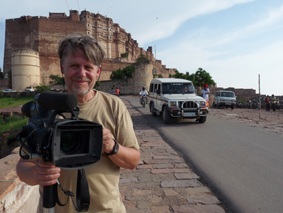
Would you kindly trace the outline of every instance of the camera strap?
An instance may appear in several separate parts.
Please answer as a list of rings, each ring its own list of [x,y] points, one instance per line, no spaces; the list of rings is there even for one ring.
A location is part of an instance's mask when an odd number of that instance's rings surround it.
[[[74,195],[72,192],[64,190],[61,185],[59,181],[59,179],[57,183],[61,190],[69,197],[71,197],[73,203],[75,207],[78,212],[87,212],[90,204],[90,197],[88,184],[85,171],[84,169],[79,169],[78,172],[77,181],[76,200],[76,207],[73,199]],[[66,205],[68,201],[64,204],[62,204],[59,200],[57,190],[56,191],[56,201],[59,206],[64,206]]]

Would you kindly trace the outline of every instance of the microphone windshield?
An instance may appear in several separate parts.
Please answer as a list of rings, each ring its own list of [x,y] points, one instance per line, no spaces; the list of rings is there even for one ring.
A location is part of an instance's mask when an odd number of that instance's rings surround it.
[[[39,106],[47,110],[54,110],[63,112],[66,111],[70,111],[74,109],[77,105],[78,103],[78,99],[74,94],[66,93],[59,93],[47,91],[45,91],[40,94],[38,98],[38,102]]]

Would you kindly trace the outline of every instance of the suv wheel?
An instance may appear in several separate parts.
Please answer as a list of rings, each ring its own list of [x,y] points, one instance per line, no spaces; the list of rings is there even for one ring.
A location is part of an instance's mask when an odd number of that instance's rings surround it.
[[[150,111],[153,116],[156,116],[157,114],[154,109],[154,103],[151,103],[150,106]]]
[[[162,112],[162,117],[165,124],[167,124],[171,123],[171,116],[168,110],[168,106],[165,106]]]
[[[199,118],[199,123],[205,123],[206,122],[206,118],[208,117],[205,116],[203,116]]]

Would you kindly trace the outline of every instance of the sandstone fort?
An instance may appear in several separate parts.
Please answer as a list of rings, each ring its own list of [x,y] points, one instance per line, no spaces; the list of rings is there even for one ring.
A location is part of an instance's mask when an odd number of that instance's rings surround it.
[[[102,66],[102,72],[100,78],[102,85],[102,90],[109,90],[113,86],[114,82],[109,82],[112,71],[122,69],[129,65],[135,64],[135,71],[132,79],[125,79],[115,84],[120,87],[121,94],[136,94],[144,85],[147,89],[151,80],[155,75],[161,75],[164,77],[175,74],[175,68],[167,68],[163,65],[161,60],[156,60],[154,56],[152,46],[145,50],[139,47],[138,42],[132,38],[130,33],[128,33],[110,18],[97,14],[86,11],[79,12],[75,10],[71,10],[69,16],[64,13],[49,13],[49,17],[35,16],[36,17],[26,16],[6,20],[5,45],[3,71],[6,76],[11,71],[12,81],[6,79],[0,81],[0,88],[11,88],[14,90],[22,90],[28,87],[33,87],[41,84],[48,85],[50,80],[50,74],[61,76],[59,61],[57,54],[57,46],[59,41],[67,36],[75,33],[88,35],[96,39],[103,47],[106,53]],[[250,89],[239,89],[229,88],[239,95],[245,94],[250,95],[254,95],[256,90]],[[149,59],[149,63],[143,64],[137,64],[135,60],[142,55]]]

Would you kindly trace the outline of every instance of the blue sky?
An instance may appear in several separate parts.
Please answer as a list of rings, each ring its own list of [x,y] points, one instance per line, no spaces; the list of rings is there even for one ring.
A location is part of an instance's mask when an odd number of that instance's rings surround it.
[[[5,27],[5,19],[18,18],[24,15],[49,17],[49,12],[64,12],[69,16],[69,10],[86,10],[93,13],[98,13],[111,18],[123,28],[146,50],[151,45],[157,58],[168,68],[177,68],[179,72],[195,73],[200,67],[209,72],[219,87],[251,88],[258,92],[258,77],[260,73],[261,94],[268,94],[283,95],[283,89],[281,85],[283,80],[283,0],[277,0],[178,0],[146,0],[142,1],[134,0],[105,0],[101,1],[95,0],[43,0],[39,1],[27,0],[13,0],[1,5],[0,12],[0,66],[3,70]],[[14,8],[16,1],[18,9]]]

